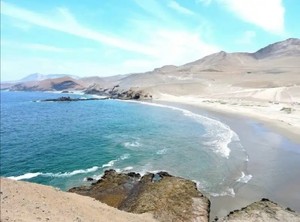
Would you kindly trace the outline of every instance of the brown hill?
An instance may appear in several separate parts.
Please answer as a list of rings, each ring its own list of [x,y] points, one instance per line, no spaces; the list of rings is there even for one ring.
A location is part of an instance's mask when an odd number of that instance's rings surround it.
[[[15,85],[11,87],[11,90],[20,91],[52,91],[73,90],[83,90],[85,87],[83,83],[79,80],[76,80],[70,77],[61,77],[63,78],[50,79],[39,81],[33,81],[21,83]]]
[[[167,92],[171,93],[171,88],[178,92],[186,94],[195,94],[184,84],[193,85],[193,89],[198,88],[194,85],[200,84],[196,93],[211,93],[213,89],[218,92],[225,86],[233,86],[247,88],[253,88],[262,86],[265,88],[296,85],[300,84],[299,73],[300,65],[300,39],[292,38],[284,41],[278,42],[265,47],[253,53],[239,52],[241,53],[227,53],[223,51],[205,57],[190,63],[180,66],[167,65],[149,72],[124,75],[120,75],[109,77],[92,77],[82,78],[78,80],[70,77],[42,80],[44,81],[20,83],[11,87],[12,90],[39,90],[43,91],[48,90],[54,91],[67,90],[81,90],[88,89],[89,92],[109,91],[118,85],[117,91],[121,93],[132,88],[145,89],[156,95]]]

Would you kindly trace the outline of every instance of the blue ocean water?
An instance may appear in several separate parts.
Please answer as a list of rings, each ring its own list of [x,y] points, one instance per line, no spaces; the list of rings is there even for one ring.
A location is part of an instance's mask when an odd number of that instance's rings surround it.
[[[142,173],[163,170],[196,181],[201,189],[212,195],[234,195],[234,187],[238,183],[246,183],[252,176],[247,174],[247,165],[248,157],[246,152],[240,144],[238,136],[226,125],[218,121],[183,109],[152,103],[127,102],[114,100],[68,102],[33,102],[33,101],[62,96],[54,93],[30,92],[1,92],[1,176],[9,177],[18,180],[24,180],[58,187],[64,190],[84,184],[86,177],[100,177],[106,169],[114,168],[118,171],[134,171]],[[81,97],[82,95],[69,94],[73,97]]]

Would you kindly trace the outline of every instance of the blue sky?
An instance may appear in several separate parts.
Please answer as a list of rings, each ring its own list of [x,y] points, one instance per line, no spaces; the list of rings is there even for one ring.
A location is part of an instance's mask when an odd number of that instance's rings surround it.
[[[179,65],[196,60],[206,55],[223,50],[228,52],[241,51],[247,51],[252,52],[271,43],[293,37],[300,38],[300,5],[299,0],[106,0],[88,0],[84,1],[62,0],[58,1],[50,0],[3,0],[1,4],[1,81],[19,79],[31,73],[55,74],[62,73],[83,76],[103,76],[148,71],[154,68],[169,64]]]

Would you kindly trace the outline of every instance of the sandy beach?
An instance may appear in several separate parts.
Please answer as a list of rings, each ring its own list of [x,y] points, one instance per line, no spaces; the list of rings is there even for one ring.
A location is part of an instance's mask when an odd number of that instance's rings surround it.
[[[118,210],[89,197],[82,196],[74,193],[63,192],[52,187],[20,181],[14,181],[9,179],[1,178],[0,182],[1,184],[1,221],[22,221],[26,222],[39,221],[101,221],[105,222],[110,221],[122,222],[155,221],[150,214],[133,214]]]
[[[273,102],[269,102],[258,100],[247,101],[240,98],[234,99],[217,99],[209,97],[207,98],[192,96],[175,96],[168,94],[162,94],[158,101],[162,101],[178,103],[190,105],[225,114],[227,113],[252,118],[261,122],[279,132],[288,138],[297,142],[300,143],[300,104],[296,103]],[[300,101],[298,97],[295,101]]]
[[[224,103],[219,101],[209,100],[204,100],[191,97],[183,97],[164,95],[158,102],[164,104],[182,108],[189,110],[195,113],[216,119],[226,124],[238,134],[242,145],[249,155],[249,161],[247,164],[248,173],[253,176],[248,183],[234,185],[235,196],[218,196],[220,197],[209,196],[212,204],[211,211],[211,218],[224,216],[233,210],[241,208],[253,202],[265,197],[269,198],[286,207],[289,207],[299,212],[300,200],[299,192],[300,182],[299,162],[300,150],[299,138],[296,136],[299,131],[299,108],[297,104],[293,106],[294,113],[292,115],[282,112],[279,108],[284,104],[271,104],[264,102],[265,106],[259,106],[254,102],[248,102],[252,106],[245,106],[238,104]],[[243,101],[242,104],[246,104],[248,101]]]

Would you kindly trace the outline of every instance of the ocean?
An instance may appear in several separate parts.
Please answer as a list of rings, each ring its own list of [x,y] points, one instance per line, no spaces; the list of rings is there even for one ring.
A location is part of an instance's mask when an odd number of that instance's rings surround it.
[[[248,182],[252,176],[248,174],[247,169],[249,158],[239,139],[238,135],[227,125],[215,119],[180,108],[149,102],[141,102],[110,100],[66,102],[39,102],[43,99],[56,98],[60,96],[83,97],[87,95],[63,94],[40,92],[13,92],[1,91],[1,176],[7,177],[17,180],[24,180],[57,187],[63,190],[67,190],[72,187],[87,184],[86,177],[100,178],[104,171],[111,168],[121,172],[129,172],[134,171],[143,174],[147,172],[166,171],[174,175],[183,177],[195,181],[200,189],[209,195],[215,196],[234,195],[236,187]]]

